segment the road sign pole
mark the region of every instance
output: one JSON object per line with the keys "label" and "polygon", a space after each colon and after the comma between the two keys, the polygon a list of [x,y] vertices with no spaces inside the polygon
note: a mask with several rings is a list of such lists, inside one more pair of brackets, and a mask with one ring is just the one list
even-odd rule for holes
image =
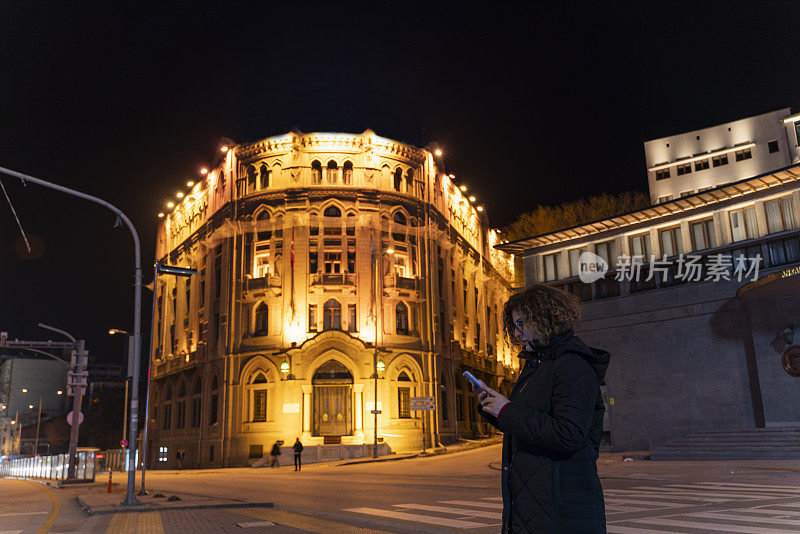
{"label": "road sign pole", "polygon": [[[79,384],[72,386],[73,392],[72,422],[70,432],[68,470],[67,479],[74,479],[76,475],[77,463],[77,452],[78,434],[80,422],[80,416],[82,400],[83,386]],[[72,367],[72,372],[78,372],[82,371],[82,360],[84,352],[84,340],[78,340]]]}

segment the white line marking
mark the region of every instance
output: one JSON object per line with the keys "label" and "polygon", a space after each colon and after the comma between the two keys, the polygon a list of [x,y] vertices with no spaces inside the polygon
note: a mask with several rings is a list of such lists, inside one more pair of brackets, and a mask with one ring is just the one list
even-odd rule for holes
{"label": "white line marking", "polygon": [[767,489],[765,488],[747,488],[723,486],[716,486],[705,484],[689,485],[671,484],[667,487],[678,488],[684,488],[706,490],[714,490],[732,492],[741,492],[745,489],[749,492],[753,492],[752,495],[765,494],[779,496],[786,496],[788,497],[800,495],[800,490],[795,491]]}
{"label": "white line marking", "polygon": [[0,534],[19,534],[24,531],[20,530],[15,530],[13,531],[0,531]]}
{"label": "white line marking", "polygon": [[800,519],[800,511],[796,510],[790,511],[791,510],[768,509],[760,509],[763,507],[754,507],[756,508],[729,509],[724,512],[741,512],[743,515],[736,517],[747,518],[746,514],[756,513],[757,514],[770,514],[775,516],[790,517],[795,517]]}
{"label": "white line marking", "polygon": [[627,522],[645,523],[649,524],[688,528],[712,530],[716,530],[728,533],[761,534],[776,534],[776,530],[772,528],[761,528],[757,527],[715,523],[708,523],[696,521],[689,521],[675,520],[663,518],[648,518],[646,519],[626,519]]}
{"label": "white line marking", "polygon": [[660,499],[672,499],[696,501],[703,501],[719,503],[727,502],[732,499],[719,498],[701,497],[690,494],[692,493],[678,494],[674,493],[650,491],[646,492],[642,491],[622,490],[614,490],[614,492],[609,494],[612,496],[638,498],[650,498],[654,497]]}
{"label": "white line marking", "polygon": [[344,510],[351,512],[382,517],[398,519],[415,522],[459,528],[484,527],[488,525],[471,521],[444,518],[386,510],[375,509],[371,508],[353,508]]}
{"label": "white line marking", "polygon": [[609,506],[605,506],[605,510],[607,514],[617,513],[632,512],[637,512],[646,511],[649,509],[643,508],[635,508],[616,506],[615,505]]}
{"label": "white line marking", "polygon": [[607,532],[610,534],[666,534],[673,531],[655,530],[647,529],[636,527],[628,527],[616,525],[607,525]]}
{"label": "white line marking", "polygon": [[698,517],[714,519],[720,519],[738,521],[745,521],[757,523],[764,523],[788,525],[796,526],[800,525],[800,520],[760,517],[753,517],[749,518],[739,515],[731,515],[720,513],[705,512],[703,513],[698,513],[686,514],[687,516],[694,517]]}
{"label": "white line marking", "polygon": [[691,505],[691,504],[675,502],[663,501],[642,500],[635,498],[605,498],[604,503],[617,503],[627,505],[641,506],[646,509],[652,506],[663,508],[674,507],[681,507]]}
{"label": "white line marking", "polygon": [[449,501],[439,501],[440,503],[445,504],[451,504],[465,506],[469,506],[486,508],[497,509],[502,510],[503,505],[500,503],[486,503],[474,501],[451,500]]}
{"label": "white line marking", "polygon": [[464,515],[476,517],[480,517],[494,519],[502,519],[502,514],[494,512],[490,512],[481,510],[474,510],[463,508],[456,508],[436,506],[410,503],[411,504],[398,504],[392,505],[397,507],[414,509],[426,511],[445,513],[457,515]]}
{"label": "white line marking", "polygon": [[[664,495],[672,494],[677,495],[684,495],[694,497],[704,496],[718,498],[725,498],[725,500],[735,500],[736,498],[745,499],[751,499],[752,495],[744,493],[727,493],[723,490],[717,492],[682,490],[664,487],[655,491]],[[633,488],[639,490],[647,489],[653,491],[649,488]]]}
{"label": "white line marking", "polygon": [[779,504],[775,504],[765,505],[754,507],[755,508],[760,508],[769,509],[768,507],[778,506],[779,507],[796,508],[800,508],[800,504],[790,503],[781,503]]}
{"label": "white line marking", "polygon": [[6,513],[0,514],[0,517],[12,516],[25,515],[32,515],[47,514],[50,512],[45,511],[42,511],[38,512],[24,512],[10,513]]}
{"label": "white line marking", "polygon": [[756,489],[757,488],[766,488],[783,490],[790,491],[800,491],[797,486],[765,485],[767,484],[749,484],[745,483],[725,482],[712,482],[712,484],[723,486],[727,486]]}
{"label": "white line marking", "polygon": [[493,497],[489,498],[483,498],[483,500],[501,501],[502,501],[502,497]]}

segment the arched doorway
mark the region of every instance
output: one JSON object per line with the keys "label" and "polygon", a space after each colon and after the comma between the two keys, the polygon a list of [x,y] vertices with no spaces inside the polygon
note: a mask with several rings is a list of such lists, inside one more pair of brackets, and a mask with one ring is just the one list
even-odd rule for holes
{"label": "arched doorway", "polygon": [[334,360],[330,360],[318,368],[312,379],[313,389],[313,436],[337,436],[350,435],[352,431],[352,392],[353,379],[352,375],[344,365]]}

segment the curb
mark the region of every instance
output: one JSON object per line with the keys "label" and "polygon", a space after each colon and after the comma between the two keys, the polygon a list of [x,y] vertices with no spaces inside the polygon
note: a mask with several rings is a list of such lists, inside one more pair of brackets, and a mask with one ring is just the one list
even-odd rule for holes
{"label": "curb", "polygon": [[364,460],[355,460],[342,463],[338,464],[337,466],[357,465],[358,464],[373,463],[395,461],[420,457],[420,454],[412,454],[414,455],[396,457],[386,458],[376,458]]}
{"label": "curb", "polygon": [[271,502],[231,503],[195,504],[157,505],[144,504],[127,506],[125,505],[90,505],[83,499],[77,495],[76,500],[79,505],[89,516],[151,511],[185,510],[208,509],[233,508],[271,508],[275,505]]}
{"label": "curb", "polygon": [[55,482],[43,479],[32,478],[28,477],[14,477],[8,476],[10,477],[3,477],[3,478],[20,480],[24,480],[32,482],[38,483],[52,487],[57,489],[61,489],[63,487],[60,481]]}

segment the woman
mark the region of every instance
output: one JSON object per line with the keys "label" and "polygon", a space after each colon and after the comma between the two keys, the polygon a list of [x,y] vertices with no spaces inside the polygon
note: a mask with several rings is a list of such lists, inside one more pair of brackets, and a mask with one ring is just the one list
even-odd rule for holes
{"label": "woman", "polygon": [[519,357],[526,360],[509,398],[487,387],[478,393],[480,414],[504,433],[502,461],[503,533],[606,533],[603,495],[596,467],[602,430],[604,407],[600,388],[610,357],[608,352],[586,346],[572,331],[580,316],[580,302],[576,297],[546,285],[533,285],[512,296],[505,305],[503,312],[503,331],[512,344],[523,347]]}

